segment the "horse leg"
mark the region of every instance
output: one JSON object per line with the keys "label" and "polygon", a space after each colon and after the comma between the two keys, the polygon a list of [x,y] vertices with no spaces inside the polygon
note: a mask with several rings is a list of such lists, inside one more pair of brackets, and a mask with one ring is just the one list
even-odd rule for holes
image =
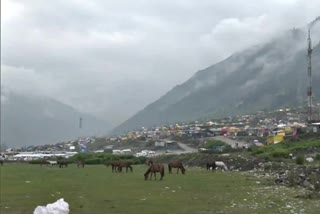
{"label": "horse leg", "polygon": [[177,169],[177,174],[179,174],[179,166]]}

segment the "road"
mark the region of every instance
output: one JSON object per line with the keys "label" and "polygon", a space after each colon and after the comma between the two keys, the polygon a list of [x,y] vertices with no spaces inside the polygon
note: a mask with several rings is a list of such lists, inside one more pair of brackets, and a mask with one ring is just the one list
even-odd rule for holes
{"label": "road", "polygon": [[188,145],[178,142],[179,147],[183,149],[185,151],[179,152],[182,153],[191,153],[198,152],[198,150],[194,148],[188,146]]}
{"label": "road", "polygon": [[230,145],[231,145],[232,148],[236,148],[236,143],[238,143],[238,147],[240,147],[241,148],[247,144],[246,142],[239,141],[233,140],[229,138],[222,136],[215,136],[217,137],[212,137],[209,139],[213,139],[222,141]]}
{"label": "road", "polygon": [[[191,147],[185,144],[178,142],[178,146],[183,150],[172,150],[168,152],[170,153],[161,152],[157,152],[155,156],[165,154],[178,154],[189,153],[193,153],[198,152],[198,149],[194,148]],[[246,142],[239,141],[233,140],[223,136],[218,136],[214,137],[206,138],[208,139],[213,139],[222,141],[230,145],[231,145],[232,148],[236,148],[236,143],[238,143],[238,147],[242,148],[245,144],[246,146]]]}

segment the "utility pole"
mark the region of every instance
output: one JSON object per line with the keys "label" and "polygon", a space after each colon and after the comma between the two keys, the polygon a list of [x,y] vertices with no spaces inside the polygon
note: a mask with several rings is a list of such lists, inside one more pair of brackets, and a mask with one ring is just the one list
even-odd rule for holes
{"label": "utility pole", "polygon": [[79,125],[80,130],[82,127],[82,118],[80,116]]}
{"label": "utility pole", "polygon": [[308,88],[307,92],[308,100],[308,122],[311,123],[313,118],[312,117],[312,70],[311,63],[312,51],[312,47],[310,33],[310,26],[308,29],[308,52],[307,50],[308,56]]}

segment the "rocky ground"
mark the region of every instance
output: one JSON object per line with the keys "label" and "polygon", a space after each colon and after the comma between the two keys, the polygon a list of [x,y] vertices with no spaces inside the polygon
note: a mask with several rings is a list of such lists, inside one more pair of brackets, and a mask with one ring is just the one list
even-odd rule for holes
{"label": "rocky ground", "polygon": [[[238,155],[222,154],[218,155],[197,153],[199,154],[183,154],[178,156],[174,155],[167,155],[154,158],[156,162],[167,163],[173,161],[179,161],[188,166],[196,166],[205,167],[207,162],[216,161],[223,161],[231,171],[239,171],[253,177],[266,179],[273,183],[280,185],[291,187],[302,187],[312,191],[320,191],[320,167],[318,163],[308,163],[304,165],[297,165],[293,160],[284,162],[280,161],[267,161],[254,157],[245,157],[240,154]],[[313,195],[309,197],[317,197],[317,195]]]}

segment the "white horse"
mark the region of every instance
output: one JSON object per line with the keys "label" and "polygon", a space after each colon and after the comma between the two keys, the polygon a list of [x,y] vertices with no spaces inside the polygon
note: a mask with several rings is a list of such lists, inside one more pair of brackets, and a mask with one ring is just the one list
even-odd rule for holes
{"label": "white horse", "polygon": [[228,168],[224,162],[220,161],[215,161],[215,163],[216,167],[222,169],[226,171],[228,170]]}
{"label": "white horse", "polygon": [[50,166],[57,165],[57,161],[47,161],[47,162]]}

